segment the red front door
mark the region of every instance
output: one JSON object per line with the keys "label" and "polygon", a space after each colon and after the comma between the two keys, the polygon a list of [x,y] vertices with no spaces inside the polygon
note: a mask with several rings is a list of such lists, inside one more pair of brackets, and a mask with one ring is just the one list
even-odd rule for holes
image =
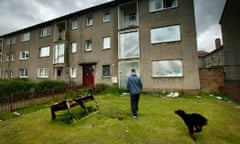
{"label": "red front door", "polygon": [[89,87],[93,88],[94,86],[94,72],[93,65],[83,65],[83,87],[88,88]]}

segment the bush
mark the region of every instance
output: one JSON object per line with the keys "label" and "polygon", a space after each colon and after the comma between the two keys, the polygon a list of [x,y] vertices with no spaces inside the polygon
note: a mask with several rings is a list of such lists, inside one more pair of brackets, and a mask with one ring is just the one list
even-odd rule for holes
{"label": "bush", "polygon": [[27,91],[32,90],[30,89],[36,86],[36,83],[27,79],[13,78],[15,79],[6,80],[2,80],[1,78],[0,83],[0,97],[3,96],[8,96],[12,93],[18,93]]}
{"label": "bush", "polygon": [[6,96],[10,96],[11,93],[19,93],[29,91],[35,92],[33,91],[37,90],[43,90],[50,89],[58,87],[65,87],[65,82],[61,81],[51,80],[45,80],[41,81],[38,83],[35,82],[25,78],[23,79],[17,78],[12,79],[4,80],[6,79],[0,79],[0,97]]}
{"label": "bush", "polygon": [[41,81],[37,84],[35,88],[37,89],[35,90],[43,90],[55,88],[60,87],[65,87],[65,85],[66,85],[64,81],[50,80],[45,80]]}
{"label": "bush", "polygon": [[102,94],[103,93],[109,93],[117,95],[122,94],[120,93],[126,92],[126,89],[120,88],[119,89],[117,85],[111,85],[101,84],[97,84],[95,87],[95,92],[98,93]]}

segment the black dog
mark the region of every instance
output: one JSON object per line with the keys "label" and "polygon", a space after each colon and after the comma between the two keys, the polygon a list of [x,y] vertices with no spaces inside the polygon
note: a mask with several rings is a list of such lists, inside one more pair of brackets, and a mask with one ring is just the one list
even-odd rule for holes
{"label": "black dog", "polygon": [[[188,127],[190,136],[196,141],[196,138],[194,136],[194,132],[201,132],[202,130],[202,126],[207,125],[207,119],[201,115],[196,113],[188,114],[187,114],[182,110],[176,110],[175,113],[176,114],[180,116],[183,120],[187,126]],[[194,129],[195,127],[195,131]]]}

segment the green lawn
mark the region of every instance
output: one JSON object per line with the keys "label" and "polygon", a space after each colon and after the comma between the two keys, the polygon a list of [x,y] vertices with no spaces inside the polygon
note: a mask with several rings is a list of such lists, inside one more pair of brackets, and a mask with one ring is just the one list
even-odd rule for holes
{"label": "green lawn", "polygon": [[[139,116],[136,120],[129,117],[129,96],[114,96],[110,94],[105,95],[98,95],[95,97],[99,104],[99,109],[98,111],[73,122],[67,121],[68,115],[60,116],[54,121],[51,120],[50,109],[50,104],[42,106],[41,109],[26,113],[24,109],[19,111],[26,114],[6,120],[0,121],[0,144],[187,144],[196,143],[188,136],[188,131],[182,120],[178,116],[174,114],[174,110],[178,109],[182,109],[189,113],[196,112],[205,116],[208,120],[208,125],[204,127],[202,132],[195,135],[199,144],[234,144],[240,143],[240,107],[237,103],[221,100],[217,100],[214,96],[202,95],[201,98],[196,98],[197,95],[186,96],[181,96],[177,98],[165,98],[158,96],[151,96],[151,94],[142,94],[140,99]],[[79,106],[73,109],[75,115],[81,110]]]}

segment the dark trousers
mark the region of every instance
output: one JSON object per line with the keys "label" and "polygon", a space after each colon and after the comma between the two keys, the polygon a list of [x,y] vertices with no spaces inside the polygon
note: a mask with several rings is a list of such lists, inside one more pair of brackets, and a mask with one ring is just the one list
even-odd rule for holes
{"label": "dark trousers", "polygon": [[131,111],[133,116],[137,116],[138,106],[140,95],[141,94],[130,94],[130,99],[131,107]]}

